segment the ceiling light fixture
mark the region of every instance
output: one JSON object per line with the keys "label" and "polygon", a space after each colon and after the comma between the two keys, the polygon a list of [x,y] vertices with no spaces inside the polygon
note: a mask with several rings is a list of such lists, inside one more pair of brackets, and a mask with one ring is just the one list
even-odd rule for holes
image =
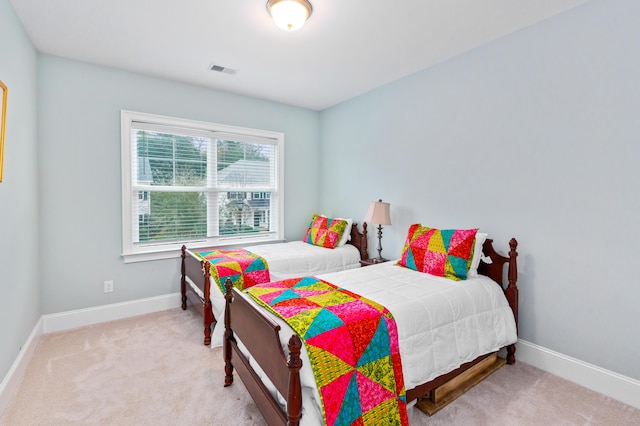
{"label": "ceiling light fixture", "polygon": [[287,31],[294,31],[302,27],[306,21],[310,16],[312,12],[312,4],[307,0],[267,0],[267,8],[275,23],[278,27]]}

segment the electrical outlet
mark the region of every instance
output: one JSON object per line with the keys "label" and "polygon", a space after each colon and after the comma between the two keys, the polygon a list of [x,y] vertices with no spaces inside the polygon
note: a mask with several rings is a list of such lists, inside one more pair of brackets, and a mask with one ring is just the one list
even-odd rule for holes
{"label": "electrical outlet", "polygon": [[113,281],[109,280],[111,281],[105,281],[104,284],[104,293],[108,293],[113,292],[114,288],[113,285]]}

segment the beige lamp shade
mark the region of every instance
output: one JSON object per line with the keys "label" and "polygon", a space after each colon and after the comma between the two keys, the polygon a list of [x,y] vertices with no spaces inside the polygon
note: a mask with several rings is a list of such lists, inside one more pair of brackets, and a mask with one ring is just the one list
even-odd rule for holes
{"label": "beige lamp shade", "polygon": [[391,225],[390,214],[390,204],[381,200],[377,201],[371,202],[367,213],[364,219],[364,221],[371,224],[386,225]]}

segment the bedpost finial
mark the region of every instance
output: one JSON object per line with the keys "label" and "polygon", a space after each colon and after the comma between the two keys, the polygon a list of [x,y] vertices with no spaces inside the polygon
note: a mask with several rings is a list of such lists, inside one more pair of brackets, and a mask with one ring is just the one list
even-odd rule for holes
{"label": "bedpost finial", "polygon": [[232,292],[233,284],[232,280],[229,278],[227,278],[225,282],[225,297],[231,297]]}
{"label": "bedpost finial", "polygon": [[299,354],[302,346],[302,343],[300,338],[297,334],[293,334],[289,340],[288,345],[289,349],[292,353],[296,353]]}
{"label": "bedpost finial", "polygon": [[513,251],[515,251],[518,245],[518,243],[516,239],[515,238],[511,238],[511,240],[509,242],[510,249]]}
{"label": "bedpost finial", "polygon": [[518,253],[516,250],[518,243],[515,238],[511,238],[509,242],[510,249],[509,254],[509,262],[508,275],[509,287],[516,287],[517,278],[518,272],[516,260]]}
{"label": "bedpost finial", "polygon": [[295,371],[299,371],[302,366],[302,361],[300,355],[302,344],[300,337],[296,334],[293,334],[289,340],[288,344],[289,352],[289,359],[287,363],[290,370]]}

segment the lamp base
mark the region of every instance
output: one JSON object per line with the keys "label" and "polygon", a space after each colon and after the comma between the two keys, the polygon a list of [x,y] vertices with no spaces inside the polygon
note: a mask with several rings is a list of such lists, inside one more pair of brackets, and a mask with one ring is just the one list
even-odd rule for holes
{"label": "lamp base", "polygon": [[369,260],[373,263],[383,263],[388,261],[389,260],[381,257],[377,257]]}
{"label": "lamp base", "polygon": [[378,225],[378,245],[377,249],[378,253],[378,257],[377,257],[373,259],[373,263],[380,263],[388,261],[385,259],[381,256],[382,247],[381,243],[382,235],[382,225]]}

